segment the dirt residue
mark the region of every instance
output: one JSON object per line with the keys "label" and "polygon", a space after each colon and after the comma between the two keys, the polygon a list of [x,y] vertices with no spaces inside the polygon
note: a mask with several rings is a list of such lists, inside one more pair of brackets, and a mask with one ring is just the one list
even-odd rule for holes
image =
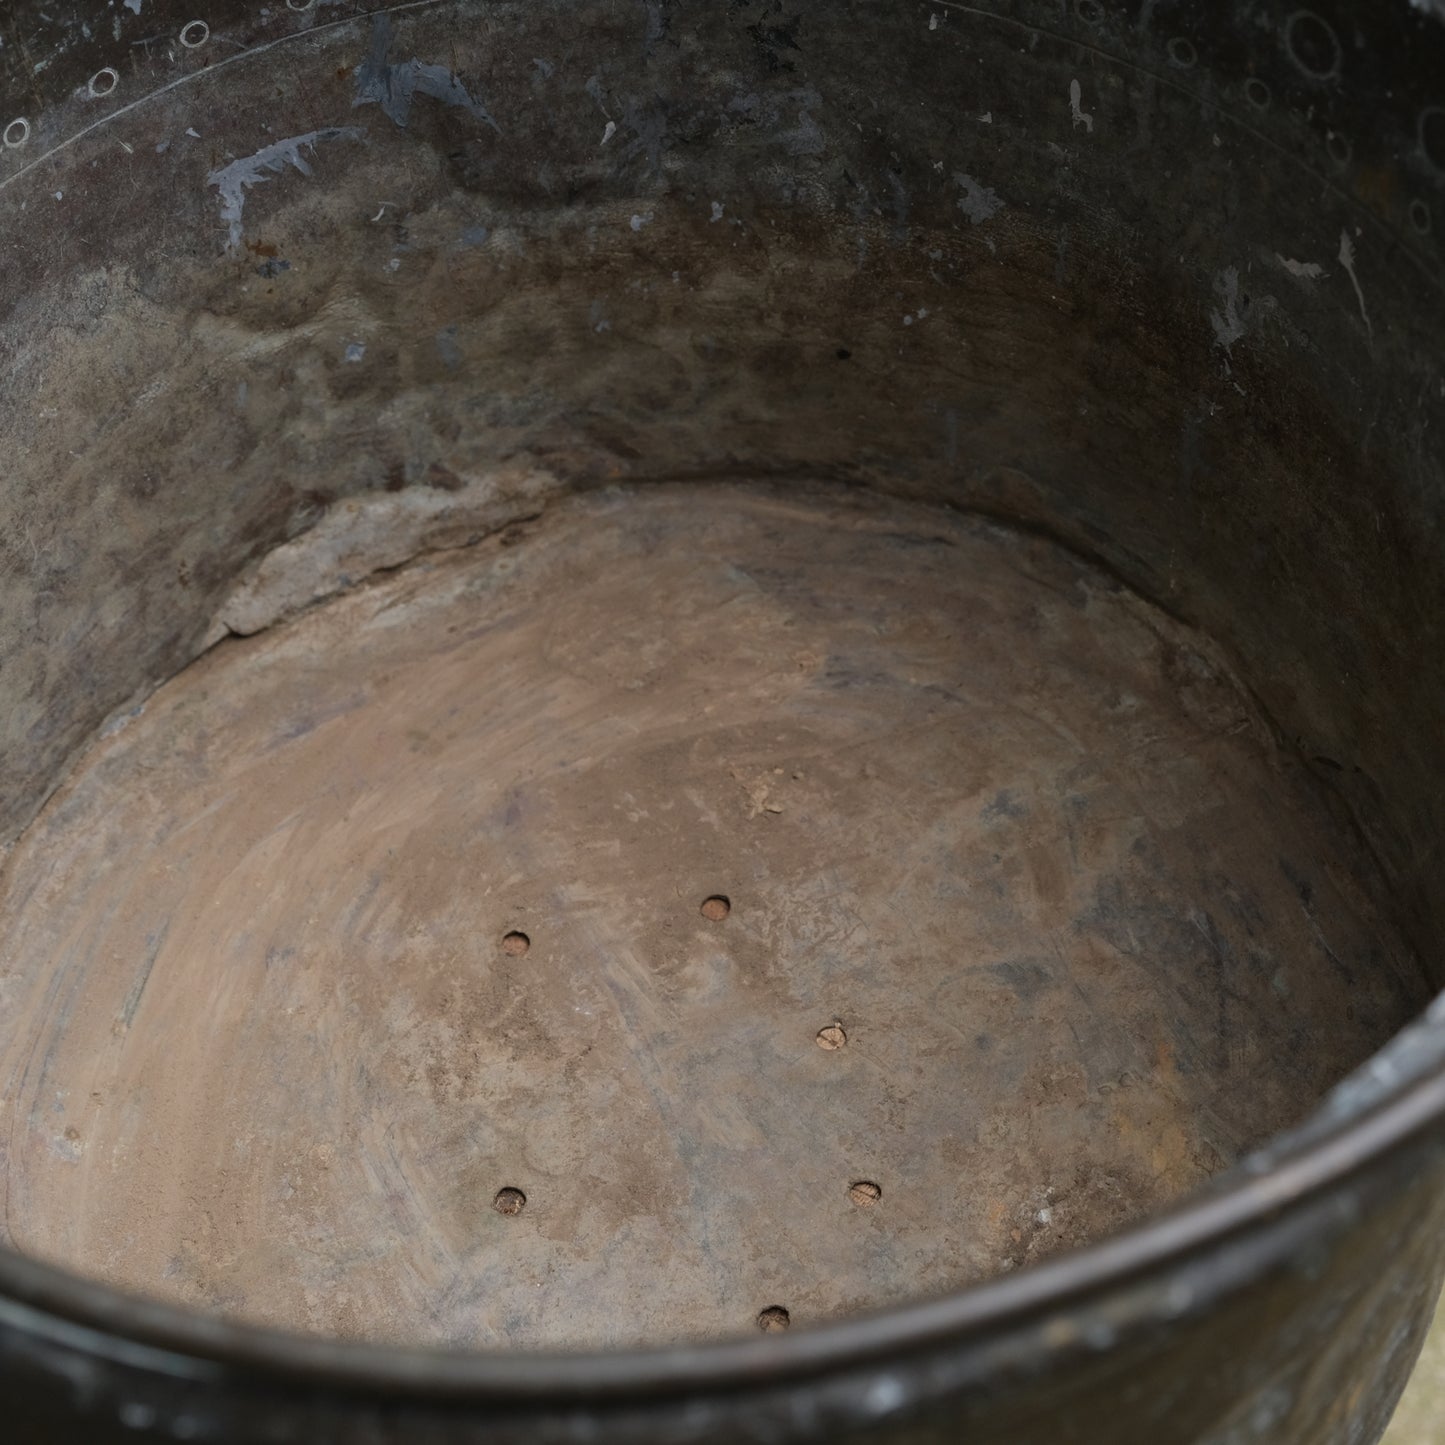
{"label": "dirt residue", "polygon": [[724,486],[608,492],[556,507],[519,538],[415,563],[254,638],[226,642],[161,690],[130,725],[103,740],[4,863],[0,923],[8,940],[0,1018],[0,1123],[8,1138],[6,1229],[18,1248],[147,1293],[274,1325],[379,1339],[565,1346],[652,1343],[754,1329],[776,1300],[794,1323],[955,1287],[1098,1237],[1176,1198],[1283,1124],[1394,1031],[1422,997],[1407,957],[1355,881],[1361,868],[1209,648],[1049,545],[915,506]]}

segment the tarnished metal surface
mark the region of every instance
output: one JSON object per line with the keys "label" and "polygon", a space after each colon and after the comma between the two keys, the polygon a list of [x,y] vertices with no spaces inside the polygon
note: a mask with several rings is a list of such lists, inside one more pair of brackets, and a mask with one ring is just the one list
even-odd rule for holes
{"label": "tarnished metal surface", "polygon": [[[246,631],[310,599],[269,579],[267,556],[313,533],[322,593],[401,560],[394,537],[345,531],[344,498],[392,496],[409,552],[492,532],[566,491],[603,482],[757,477],[848,482],[979,511],[1047,532],[1220,643],[1286,744],[1313,769],[1376,856],[1400,921],[1438,985],[1438,841],[1445,833],[1441,423],[1445,35],[1428,7],[1062,3],[875,5],[529,4],[20,3],[0,15],[0,339],[7,464],[0,494],[0,808],[10,837],[32,817],[86,738],[227,630]],[[1178,1216],[971,1293],[820,1331],[656,1357],[441,1358],[266,1339],[105,1296],[13,1255],[0,1260],[0,1361],[23,1439],[568,1440],[836,1439],[889,1425],[896,1439],[1073,1442],[1337,1445],[1377,1437],[1410,1363],[1440,1272],[1438,1023],[1306,1135]]]}

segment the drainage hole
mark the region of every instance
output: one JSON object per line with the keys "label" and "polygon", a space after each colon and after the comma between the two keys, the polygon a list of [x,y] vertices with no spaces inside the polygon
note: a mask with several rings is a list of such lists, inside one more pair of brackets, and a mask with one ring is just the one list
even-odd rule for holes
{"label": "drainage hole", "polygon": [[816,1036],[816,1041],[819,1047],[831,1051],[843,1048],[847,1042],[847,1035],[841,1024],[836,1022],[826,1026],[819,1030]]}
{"label": "drainage hole", "polygon": [[712,895],[705,899],[701,906],[700,912],[704,918],[715,922],[724,920],[729,916],[731,909],[730,899],[723,895]]}
{"label": "drainage hole", "polygon": [[503,1215],[514,1216],[522,1212],[526,1204],[526,1197],[522,1190],[512,1187],[503,1187],[496,1195],[493,1202],[494,1209]]}
{"label": "drainage hole", "polygon": [[521,957],[527,953],[531,945],[530,937],[525,933],[518,931],[509,931],[502,939],[501,943],[502,951],[506,954],[513,957]]}
{"label": "drainage hole", "polygon": [[856,1205],[865,1208],[877,1203],[881,1198],[882,1192],[881,1188],[877,1183],[870,1181],[858,1181],[851,1185],[848,1192],[850,1200]]}
{"label": "drainage hole", "polygon": [[788,1310],[780,1306],[774,1305],[764,1309],[758,1314],[757,1321],[758,1327],[765,1333],[771,1333],[785,1331],[790,1327],[791,1317]]}

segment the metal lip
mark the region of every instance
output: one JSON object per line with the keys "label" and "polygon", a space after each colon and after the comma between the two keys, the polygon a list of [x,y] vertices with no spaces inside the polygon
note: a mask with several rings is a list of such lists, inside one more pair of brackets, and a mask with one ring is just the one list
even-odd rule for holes
{"label": "metal lip", "polygon": [[[1225,1184],[1103,1242],[952,1294],[773,1337],[662,1348],[589,1353],[467,1352],[343,1342],[226,1322],[128,1295],[7,1250],[0,1250],[0,1326],[53,1348],[181,1382],[280,1390],[299,1386],[335,1390],[337,1409],[376,1403],[499,1404],[546,1413],[582,1406],[602,1407],[706,1391],[735,1394],[769,1390],[957,1348],[1106,1301],[1209,1252],[1264,1232],[1301,1209],[1343,1195],[1369,1169],[1445,1125],[1445,1056],[1360,1112],[1306,1125],[1307,1144],[1288,1134],[1233,1170]],[[1170,1317],[1163,1290],[1135,1289],[1109,1317],[1119,1336]],[[1248,1272],[1255,1276],[1301,1243],[1300,1232],[1278,1231],[1252,1261]],[[1430,1020],[1405,1031],[1445,1046],[1445,1031],[1432,1012]],[[1211,1272],[1217,1294],[1231,1289],[1227,1271]],[[1073,1346],[1043,1342],[1033,1358]],[[1208,1303],[1207,1286],[1194,1305]]]}

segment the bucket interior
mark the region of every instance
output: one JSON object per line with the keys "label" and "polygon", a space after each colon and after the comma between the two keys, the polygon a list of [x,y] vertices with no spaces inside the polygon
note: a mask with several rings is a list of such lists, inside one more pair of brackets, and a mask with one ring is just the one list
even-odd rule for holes
{"label": "bucket interior", "polygon": [[[783,1331],[966,1287],[1137,1225],[1220,1178],[1387,1042],[1441,987],[1431,872],[1443,826],[1440,263],[1445,136],[1429,97],[1443,32],[1421,12],[1369,20],[1427,58],[1388,88],[1337,16],[1254,5],[1245,50],[1233,19],[1116,5],[706,7],[457,3],[375,14],[220,5],[206,22],[156,6],[174,41],[35,112],[0,151],[5,436],[0,573],[0,1142],[5,1246],[138,1293],[239,1320],[346,1338],[473,1347],[592,1349]],[[142,33],[126,13],[65,62],[84,69]]]}

